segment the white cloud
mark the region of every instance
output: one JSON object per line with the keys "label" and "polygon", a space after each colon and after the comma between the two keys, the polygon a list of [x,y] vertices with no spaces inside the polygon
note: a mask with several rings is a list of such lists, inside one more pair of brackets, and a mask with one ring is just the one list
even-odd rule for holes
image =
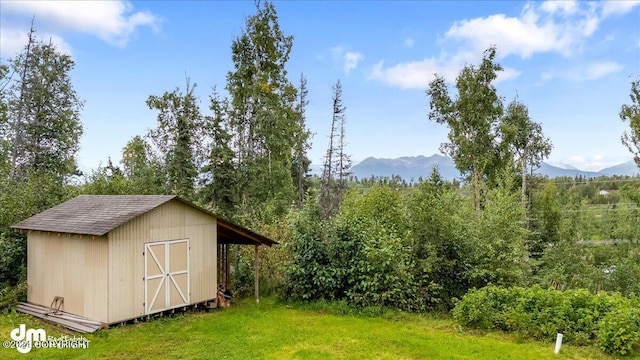
{"label": "white cloud", "polygon": [[499,50],[499,56],[504,57],[511,55],[516,55],[522,58],[529,58],[535,53],[553,52],[568,56],[580,51],[580,47],[585,39],[589,37],[598,29],[601,19],[597,13],[597,7],[587,3],[556,1],[547,1],[538,6],[536,3],[528,3],[518,17],[509,17],[503,14],[497,14],[482,18],[476,18],[457,22],[445,33],[445,41],[453,40],[469,45],[477,51],[485,49],[492,45],[496,45]]}
{"label": "white cloud", "polygon": [[592,62],[563,71],[557,73],[556,76],[562,78],[575,81],[591,81],[600,79],[604,77],[618,72],[623,69],[623,65],[613,61],[601,61],[597,62]]}
{"label": "white cloud", "polygon": [[436,73],[442,74],[442,70],[434,59],[429,58],[419,61],[400,63],[388,68],[384,69],[384,61],[381,61],[374,65],[369,75],[369,79],[379,80],[389,85],[405,89],[416,88],[424,89],[428,87],[428,83],[433,79]]}
{"label": "white cloud", "polygon": [[[0,57],[11,57],[23,50],[28,41],[28,30],[4,29],[0,32]],[[54,44],[59,51],[68,55],[72,55],[71,47],[64,39],[57,35],[48,33],[42,34],[36,32],[36,39],[41,40],[48,43],[50,41]]]}
{"label": "white cloud", "polygon": [[497,45],[503,57],[514,53],[524,58],[529,58],[534,52],[547,51],[562,51],[567,48],[565,41],[557,36],[557,31],[552,23],[540,26],[531,20],[523,20],[516,18],[509,18],[502,14],[462,21],[454,24],[447,32],[444,38],[455,39],[469,42],[477,50],[485,49],[492,45]]}
{"label": "white cloud", "polygon": [[[448,82],[453,83],[461,70],[469,62],[465,60],[470,56],[458,54],[456,57],[447,59],[443,58],[437,59],[432,57],[417,61],[404,62],[385,68],[383,60],[374,65],[369,74],[368,78],[372,80],[379,80],[388,85],[405,89],[426,89],[429,83],[434,79],[436,74],[443,77]],[[496,83],[516,78],[522,73],[516,69],[508,68],[503,68],[505,69],[497,75]]]}
{"label": "white cloud", "polygon": [[618,72],[623,69],[622,65],[616,62],[608,61],[604,61],[602,62],[597,62],[591,63],[585,68],[584,77],[585,80],[596,80],[608,75]]}
{"label": "white cloud", "polygon": [[593,81],[621,71],[625,67],[621,64],[613,61],[594,61],[581,65],[577,65],[568,69],[551,69],[543,72],[537,85],[541,85],[555,78],[559,78],[578,82],[585,81]]}
{"label": "white cloud", "polygon": [[414,40],[411,38],[406,38],[404,42],[405,46],[409,47],[410,48],[414,46]]}
{"label": "white cloud", "polygon": [[565,1],[546,1],[541,5],[541,9],[546,12],[553,14],[560,13],[568,15],[574,14],[578,10],[577,1],[575,0],[569,0]]}
{"label": "white cloud", "polygon": [[352,70],[356,69],[358,65],[359,62],[364,58],[362,54],[357,52],[347,52],[344,56],[344,66],[343,68],[345,73],[348,74]]}
{"label": "white cloud", "polygon": [[140,11],[134,12],[133,7],[128,1],[9,1],[3,3],[3,11],[28,15],[35,15],[38,22],[44,22],[57,29],[91,34],[115,46],[125,46],[136,29],[145,26],[157,31],[160,21],[156,16],[147,11]]}
{"label": "white cloud", "polygon": [[[454,82],[455,78],[462,67],[470,63],[474,64],[479,62],[484,51],[491,46],[496,46],[498,60],[511,56],[517,56],[523,59],[527,59],[538,53],[556,53],[568,57],[581,53],[586,40],[597,31],[603,19],[609,14],[629,12],[635,5],[611,5],[607,3],[590,3],[572,0],[570,1],[548,1],[541,3],[531,2],[526,4],[519,15],[511,16],[496,14],[485,17],[462,20],[454,23],[445,33],[439,42],[444,47],[439,55],[425,58],[421,60],[408,61],[386,66],[382,60],[372,68],[368,78],[381,81],[389,85],[404,88],[425,88],[434,77],[434,73],[441,75],[449,82]],[[603,61],[580,66],[563,73],[556,73],[550,70],[542,74],[539,85],[557,77],[574,80],[595,80],[621,70],[623,65],[609,61]],[[496,80],[503,81],[518,77],[521,72],[512,68],[505,68]]]}
{"label": "white cloud", "polygon": [[640,0],[626,0],[624,1],[607,1],[603,2],[602,7],[602,16],[607,17],[617,15],[622,15],[627,13],[631,11],[635,7],[640,5]]}
{"label": "white cloud", "polygon": [[340,63],[342,67],[345,74],[349,74],[353,70],[357,68],[359,64],[364,58],[364,57],[361,53],[353,51],[346,51],[343,46],[338,45],[334,47],[329,50],[334,61]]}

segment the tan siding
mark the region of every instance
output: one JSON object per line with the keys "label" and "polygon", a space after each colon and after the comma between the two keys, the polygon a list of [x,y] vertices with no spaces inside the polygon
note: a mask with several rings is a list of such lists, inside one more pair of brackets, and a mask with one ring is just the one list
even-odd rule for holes
{"label": "tan siding", "polygon": [[35,236],[35,232],[29,232],[27,239],[27,257],[28,261],[27,272],[27,281],[29,286],[27,298],[28,302],[39,304],[44,304],[46,296],[45,289],[45,280],[46,280],[42,274],[44,270],[45,260],[45,250],[44,239],[39,236]]}
{"label": "tan siding", "polygon": [[216,294],[216,277],[217,273],[216,268],[217,261],[216,252],[217,251],[216,240],[217,236],[215,223],[209,225],[191,226],[187,226],[187,237],[191,240],[190,243],[191,248],[190,253],[190,278],[191,302],[193,303],[215,298]]}
{"label": "tan siding", "polygon": [[108,240],[106,236],[93,239],[86,235],[84,239],[92,239],[85,243],[84,254],[85,259],[84,270],[84,279],[85,297],[84,310],[87,317],[104,322],[108,322],[108,309],[107,305],[108,297]]}
{"label": "tan siding", "polygon": [[31,231],[28,236],[28,280],[29,286],[28,301],[49,307],[55,295],[64,297],[64,310],[93,319],[106,322],[107,270],[107,242],[106,237],[96,237]]}
{"label": "tan siding", "polygon": [[109,322],[116,322],[144,315],[144,243],[151,242],[184,239],[188,238],[190,245],[190,303],[196,303],[215,298],[216,274],[216,222],[214,218],[176,200],[172,200],[150,211],[115,229],[109,233],[109,317]]}
{"label": "tan siding", "polygon": [[86,241],[90,241],[92,239],[81,239],[78,237],[72,237],[68,236],[65,238],[56,238],[56,247],[60,246],[65,260],[62,265],[64,273],[63,278],[63,292],[65,299],[65,310],[75,314],[80,314],[84,315],[84,266],[85,262],[84,255],[84,245]]}
{"label": "tan siding", "polygon": [[115,229],[109,233],[109,299],[108,306],[109,310],[108,317],[110,323],[144,315],[144,291],[143,286],[144,266],[143,259],[144,244],[150,237],[149,224],[150,214],[146,213],[136,218],[124,225]]}

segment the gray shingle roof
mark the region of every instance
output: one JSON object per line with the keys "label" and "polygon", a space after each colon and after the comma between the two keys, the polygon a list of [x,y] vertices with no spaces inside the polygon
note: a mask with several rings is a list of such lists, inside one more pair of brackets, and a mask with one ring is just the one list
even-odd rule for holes
{"label": "gray shingle roof", "polygon": [[131,220],[169,201],[174,199],[216,218],[218,225],[218,236],[220,243],[229,244],[245,244],[273,246],[277,242],[243,227],[221,218],[204,208],[198,206],[173,195],[81,195],[75,198],[51,208],[11,226],[11,227],[17,229],[102,236]]}
{"label": "gray shingle roof", "polygon": [[92,235],[101,236],[135,218],[177,197],[172,195],[82,195],[37,214],[12,226],[12,228],[28,230]]}

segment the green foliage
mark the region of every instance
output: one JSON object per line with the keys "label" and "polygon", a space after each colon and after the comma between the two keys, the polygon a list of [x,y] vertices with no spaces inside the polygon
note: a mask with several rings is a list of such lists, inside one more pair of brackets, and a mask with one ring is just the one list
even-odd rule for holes
{"label": "green foliage", "polygon": [[29,41],[22,52],[10,61],[10,70],[13,75],[8,84],[5,103],[2,107],[6,109],[7,121],[6,126],[0,126],[0,137],[9,149],[11,174],[25,177],[31,172],[45,173],[56,177],[61,180],[78,173],[75,161],[75,156],[79,148],[79,141],[83,130],[80,120],[80,114],[83,104],[73,87],[70,74],[75,64],[70,56],[59,52],[54,44],[34,40],[33,35],[35,31],[32,27],[29,37]]}
{"label": "green foliage", "polygon": [[259,213],[264,206],[272,207],[277,215],[282,216],[295,198],[295,188],[291,172],[294,154],[306,140],[307,131],[302,124],[301,115],[296,106],[297,91],[287,78],[286,65],[293,45],[293,37],[285,35],[280,27],[276,10],[272,2],[256,2],[256,13],[248,18],[241,34],[232,43],[232,58],[234,69],[227,74],[227,90],[230,96],[228,118],[229,133],[234,135],[236,165],[238,173],[235,179],[238,188],[239,204],[239,211],[245,213]]}
{"label": "green foliage", "polygon": [[[191,200],[194,196],[195,181],[199,170],[196,165],[197,149],[200,143],[199,135],[202,119],[196,97],[193,93],[196,85],[191,86],[188,79],[184,95],[178,88],[171,92],[165,92],[160,96],[150,95],[146,103],[150,109],[158,110],[158,126],[149,132],[155,146],[158,150],[167,174],[169,191],[175,194]],[[131,145],[137,146],[139,151],[140,144]]]}
{"label": "green foliage", "polygon": [[166,173],[160,161],[154,157],[150,144],[145,139],[140,136],[134,136],[125,146],[122,150],[122,173],[130,183],[132,194],[161,194],[166,192]]}
{"label": "green foliage", "polygon": [[391,188],[382,186],[375,186],[362,196],[358,196],[353,192],[347,195],[337,219],[339,237],[339,241],[353,243],[360,252],[352,259],[343,259],[349,262],[340,264],[347,268],[346,284],[352,284],[347,292],[347,300],[361,306],[387,306],[405,309],[410,307],[410,301],[414,290],[411,257],[411,250],[408,244],[401,196]]}
{"label": "green foliage", "polygon": [[470,256],[474,264],[471,270],[471,277],[474,286],[479,287],[488,284],[495,284],[507,286],[521,284],[528,270],[528,265],[526,261],[527,253],[524,242],[527,236],[525,207],[520,197],[513,190],[513,177],[505,175],[504,180],[499,186],[487,192],[484,208],[478,215],[475,223],[470,230],[475,242]]}
{"label": "green foliage", "polygon": [[210,108],[213,113],[211,117],[205,117],[204,131],[211,139],[208,151],[208,156],[202,169],[202,186],[199,196],[204,203],[212,204],[216,211],[227,218],[232,216],[239,201],[236,181],[238,174],[234,165],[234,154],[231,142],[232,138],[226,126],[228,120],[226,116],[228,103],[220,99],[215,89],[210,98]]}
{"label": "green foliage", "polygon": [[520,285],[530,270],[527,262],[524,241],[527,235],[525,224],[525,209],[517,192],[513,192],[513,177],[506,176],[500,186],[488,191],[484,209],[476,213],[472,202],[434,172],[429,181],[420,183],[407,197],[400,191],[382,183],[374,185],[362,193],[352,190],[345,196],[339,212],[334,218],[321,220],[315,201],[311,209],[307,203],[302,218],[296,217],[292,224],[294,243],[289,249],[293,261],[286,283],[293,284],[287,288],[296,298],[311,299],[346,299],[349,303],[363,307],[378,306],[417,311],[436,309],[450,309],[456,299],[464,295],[470,287],[490,284]]}
{"label": "green foliage", "polygon": [[544,137],[541,125],[535,122],[530,118],[527,107],[520,100],[514,99],[507,107],[505,113],[500,122],[499,129],[501,140],[501,147],[508,152],[502,156],[508,157],[510,153],[516,158],[512,159],[518,163],[521,171],[522,183],[521,189],[523,201],[527,202],[527,192],[528,176],[529,170],[533,170],[539,167],[544,159],[550,155],[552,145],[549,139]]}
{"label": "green foliage", "polygon": [[347,181],[351,164],[350,156],[345,151],[346,142],[345,135],[345,114],[346,108],[343,104],[342,99],[342,87],[339,79],[333,87],[333,112],[330,131],[328,148],[325,156],[321,178],[321,184],[320,202],[324,217],[329,218],[335,215],[338,211],[343,198],[347,190]]}
{"label": "green foliage", "polygon": [[496,54],[496,47],[491,47],[485,51],[483,59],[479,66],[465,66],[456,79],[457,98],[452,99],[450,95],[444,78],[438,75],[429,85],[427,93],[430,99],[430,108],[429,119],[445,125],[449,128],[448,142],[441,145],[441,151],[451,157],[454,161],[458,170],[470,180],[474,191],[474,203],[478,211],[481,205],[481,182],[496,175],[496,171],[504,167],[504,159],[500,158],[500,152],[496,145],[498,135],[496,131],[499,120],[503,113],[503,104],[493,83],[503,68],[494,61]]}
{"label": "green foliage", "polygon": [[536,259],[540,259],[546,247],[557,243],[560,238],[560,227],[562,215],[559,199],[559,191],[557,185],[553,182],[548,182],[542,188],[542,190],[534,193],[530,209],[530,223],[531,233],[527,240],[527,247],[532,258]]}
{"label": "green foliage", "polygon": [[311,131],[306,126],[306,108],[309,102],[307,99],[308,93],[307,80],[303,73],[300,77],[300,84],[298,90],[298,95],[297,110],[299,114],[298,124],[301,130],[299,133],[294,134],[295,142],[296,145],[293,150],[292,175],[296,189],[297,195],[297,202],[298,208],[301,207],[308,189],[311,187],[311,175],[309,174],[311,162],[307,154],[311,147],[310,139],[312,135]]}
{"label": "green foliage", "polygon": [[630,95],[631,103],[630,105],[623,105],[619,114],[620,118],[623,122],[628,122],[630,127],[629,132],[625,131],[621,138],[622,142],[634,156],[635,163],[640,167],[640,77],[631,83],[631,91]]}
{"label": "green foliage", "polygon": [[435,170],[429,180],[420,183],[410,195],[408,201],[408,226],[412,236],[412,256],[414,260],[414,267],[413,271],[416,282],[416,310],[423,310],[439,307],[447,309],[453,307],[453,300],[465,294],[470,284],[470,269],[471,263],[468,255],[473,252],[474,244],[468,233],[469,229],[468,219],[473,218],[468,202],[461,198],[460,193],[446,184]]}
{"label": "green foliage", "polygon": [[597,343],[606,353],[626,354],[640,341],[640,313],[637,309],[637,301],[628,299],[619,295],[593,294],[584,289],[567,291],[545,290],[537,286],[530,288],[515,287],[511,288],[489,286],[478,290],[473,290],[463,297],[452,311],[455,320],[465,327],[489,330],[494,329],[517,333],[540,340],[551,341],[555,338],[557,333],[563,333],[567,343],[588,344]]}
{"label": "green foliage", "polygon": [[625,304],[618,307],[609,312],[600,322],[597,336],[598,338],[598,346],[605,352],[609,354],[626,355],[632,352],[634,347],[640,343],[640,310],[637,303],[633,305],[629,304]]}
{"label": "green foliage", "polygon": [[5,283],[0,283],[0,310],[5,311],[15,308],[19,302],[25,302],[27,299],[28,288],[29,288],[26,277],[26,266],[20,265],[18,269],[20,270],[17,283],[13,285],[9,285]]}
{"label": "green foliage", "polygon": [[312,198],[307,200],[303,208],[299,211],[292,212],[290,216],[291,232],[292,240],[287,244],[292,257],[286,268],[285,273],[286,280],[283,295],[288,298],[307,300],[328,299],[333,299],[336,283],[335,270],[332,265],[332,260],[327,243],[326,224],[320,220],[320,211],[317,199]]}
{"label": "green foliage", "polygon": [[0,258],[0,287],[5,286],[14,286],[19,283],[21,279],[20,275],[25,268],[26,260],[26,236],[15,234],[7,235],[0,233],[0,254],[3,254]]}

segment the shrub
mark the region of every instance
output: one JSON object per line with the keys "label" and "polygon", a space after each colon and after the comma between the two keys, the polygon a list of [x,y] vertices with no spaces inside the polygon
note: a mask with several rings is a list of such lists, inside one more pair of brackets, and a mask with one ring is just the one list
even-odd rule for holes
{"label": "shrub", "polygon": [[536,286],[529,288],[514,287],[510,288],[488,286],[479,290],[473,290],[466,294],[452,311],[455,320],[464,327],[489,330],[500,330],[517,333],[543,341],[552,341],[558,332],[563,333],[565,341],[581,345],[597,343],[605,352],[613,354],[627,354],[640,340],[640,311],[638,301],[631,300],[618,294],[609,295],[605,294],[594,295],[585,290],[572,290],[566,291],[546,290]]}
{"label": "shrub", "polygon": [[598,345],[605,353],[612,354],[624,355],[630,353],[635,345],[640,341],[640,309],[629,304],[625,304],[608,313],[601,321],[599,325],[598,338]]}
{"label": "shrub", "polygon": [[26,267],[22,265],[19,269],[18,281],[17,284],[13,285],[5,282],[5,283],[0,284],[0,310],[4,311],[15,308],[19,302],[27,301],[28,284],[26,278]]}

